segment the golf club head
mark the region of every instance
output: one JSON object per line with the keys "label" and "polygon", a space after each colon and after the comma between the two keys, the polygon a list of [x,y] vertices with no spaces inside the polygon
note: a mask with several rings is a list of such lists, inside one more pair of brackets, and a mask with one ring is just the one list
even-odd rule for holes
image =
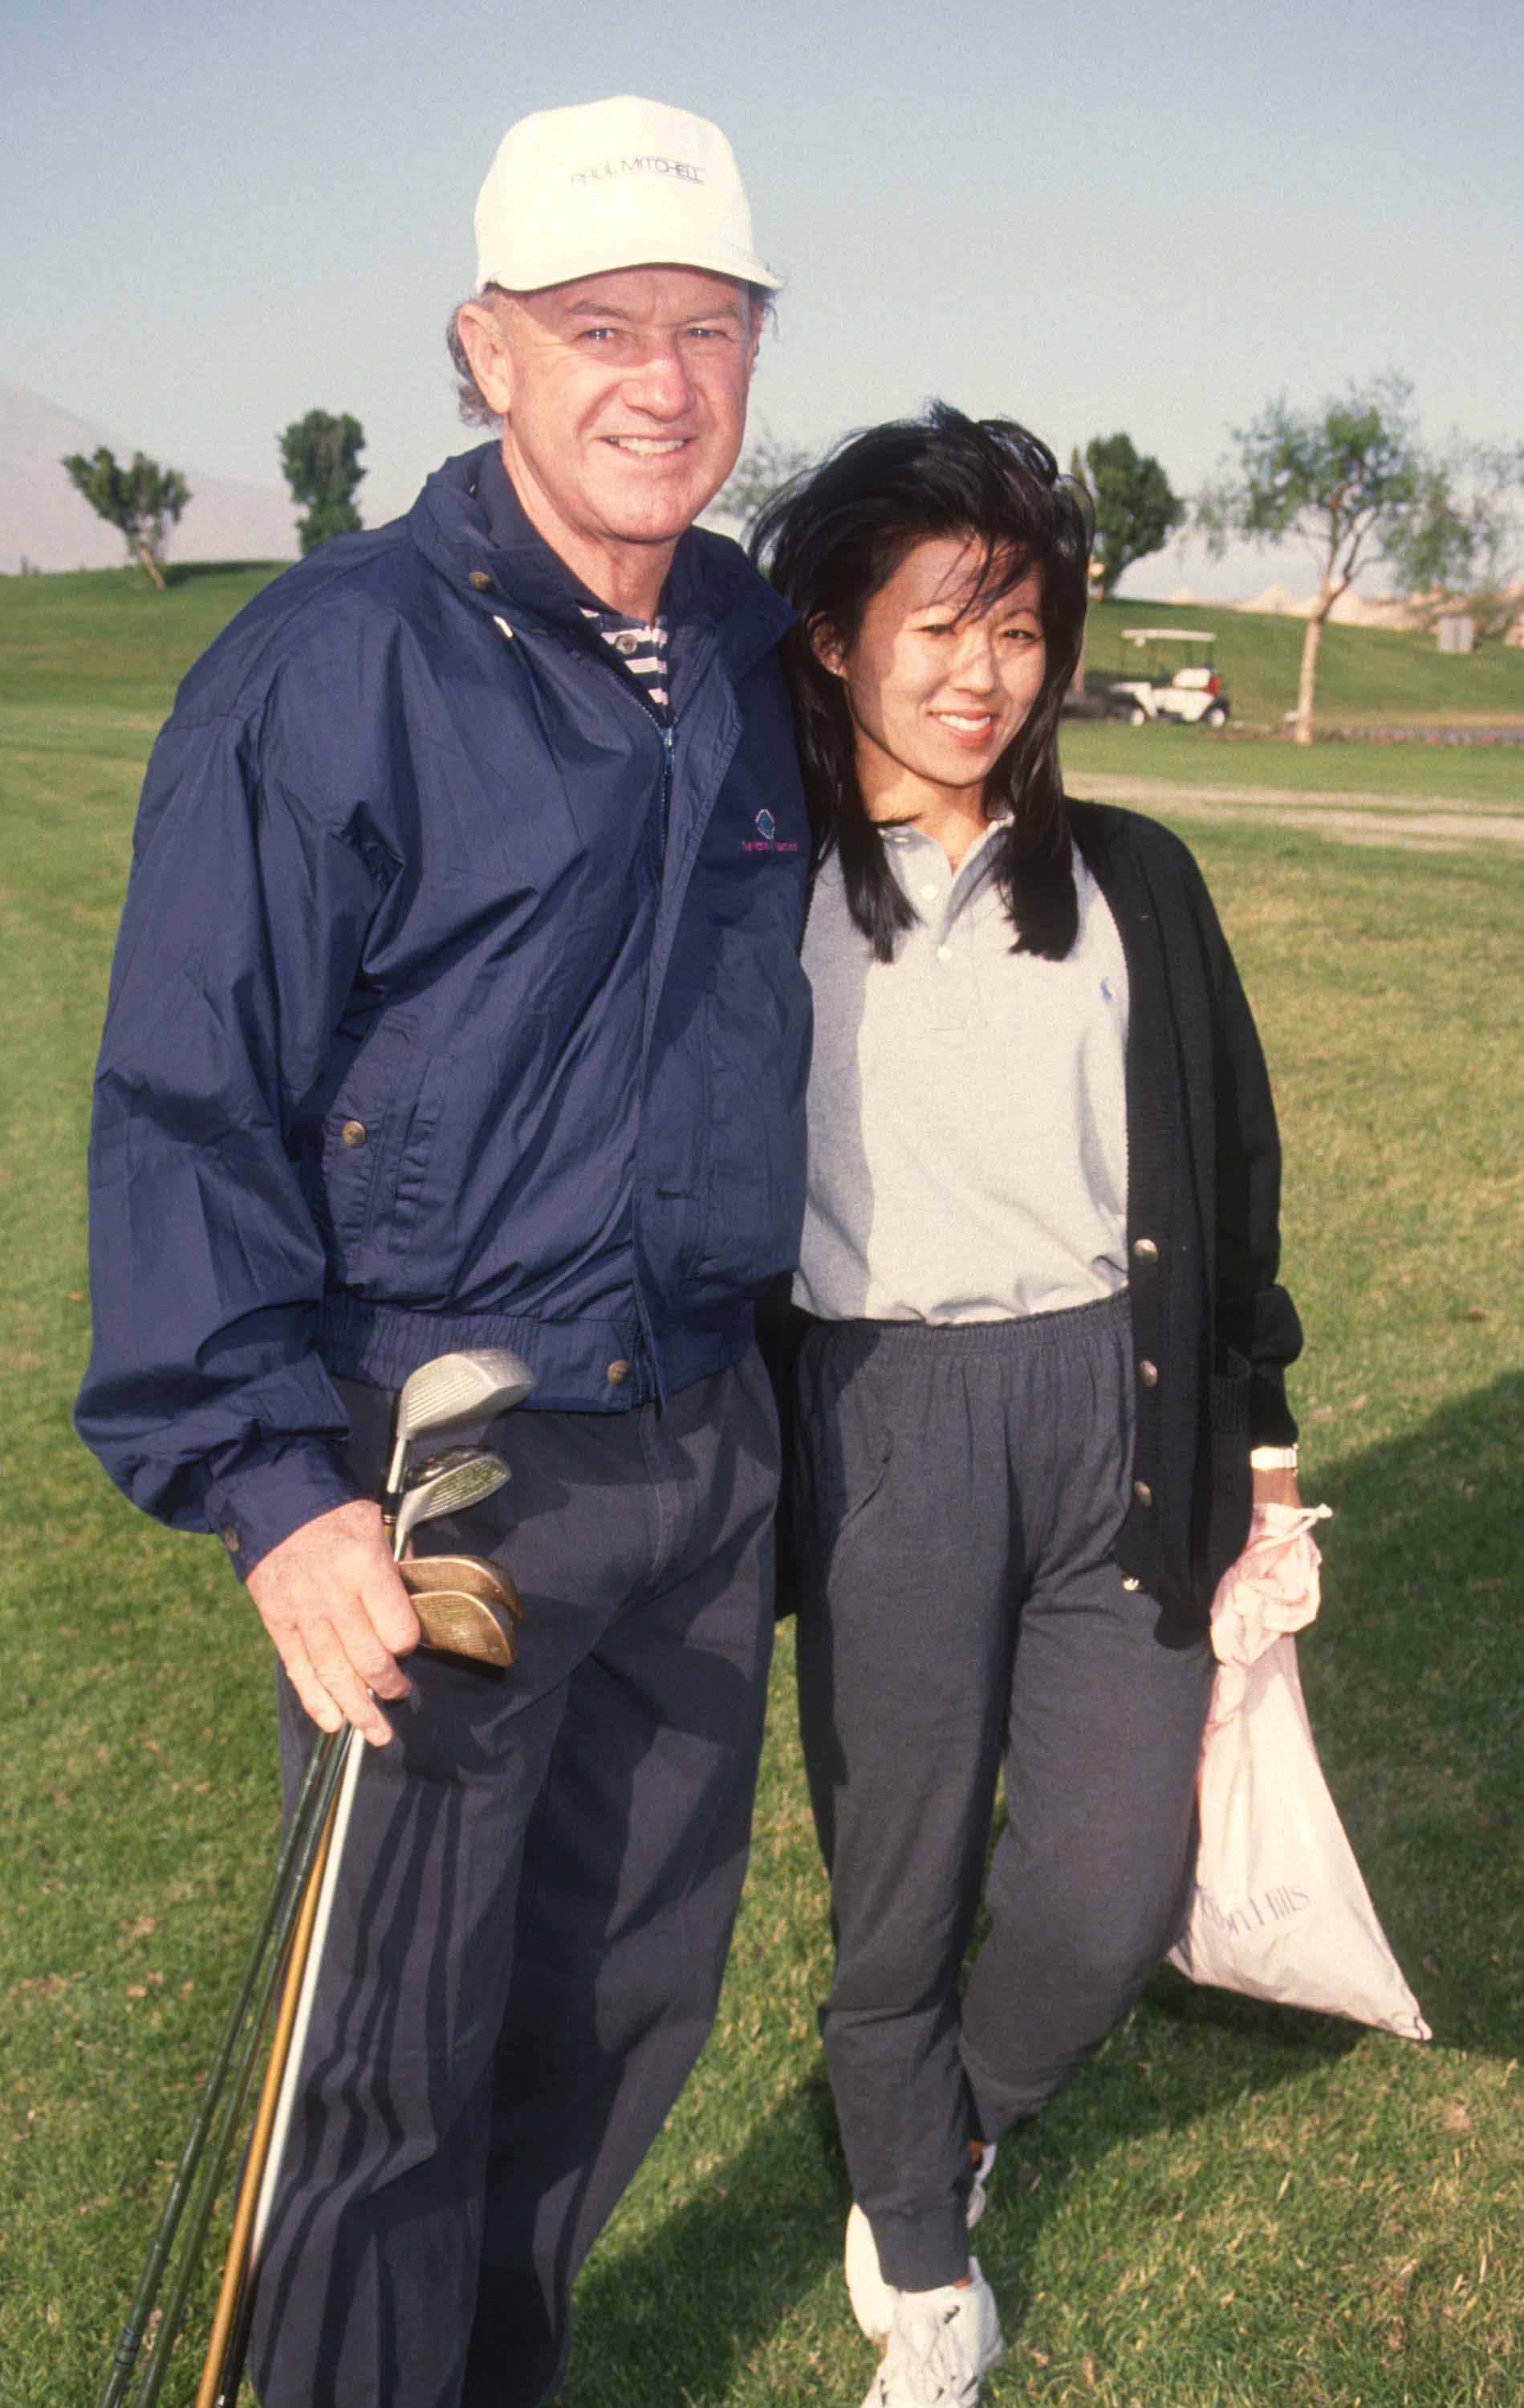
{"label": "golf club head", "polygon": [[463,1590],[517,1621],[522,1617],[520,1604],[513,1578],[501,1567],[480,1556],[465,1555],[443,1555],[412,1558],[398,1567],[405,1586],[413,1597],[449,1590]]}
{"label": "golf club head", "polygon": [[448,1653],[489,1669],[505,1670],[513,1663],[516,1652],[515,1625],[521,1613],[514,1584],[492,1565],[472,1556],[444,1556],[413,1560],[399,1568],[420,1620],[422,1645],[432,1651]]}
{"label": "golf club head", "polygon": [[393,1551],[400,1555],[416,1526],[464,1509],[495,1493],[510,1477],[509,1468],[502,1457],[488,1450],[457,1449],[422,1466],[404,1491],[397,1512],[393,1535]]}
{"label": "golf club head", "polygon": [[385,1487],[389,1502],[400,1489],[408,1444],[416,1436],[470,1421],[486,1421],[521,1402],[535,1386],[535,1375],[520,1355],[507,1348],[488,1348],[447,1354],[419,1367],[406,1381],[398,1397],[393,1427],[393,1447]]}

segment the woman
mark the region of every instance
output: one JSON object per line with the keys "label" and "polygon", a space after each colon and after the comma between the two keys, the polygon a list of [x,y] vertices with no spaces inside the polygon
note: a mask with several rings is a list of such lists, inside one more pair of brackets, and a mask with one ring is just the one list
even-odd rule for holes
{"label": "woman", "polygon": [[[1123,2016],[1182,1922],[1195,1846],[1194,1778],[1214,1670],[1206,1622],[1216,1581],[1246,1544],[1254,1499],[1295,1502],[1295,1433],[1281,1378],[1301,1333],[1277,1273],[1278,1148],[1268,1082],[1250,1014],[1198,868],[1174,836],[1140,816],[1064,799],[1055,750],[1060,707],[1080,654],[1090,546],[1084,497],[1022,428],[940,407],[851,439],[765,511],[754,546],[798,614],[793,674],[819,865],[804,951],[817,1015],[786,1521],[798,1604],[800,1708],[813,1806],[831,1880],[837,1963],[821,2027],[854,2193],[847,2271],[859,2322],[887,2348],[866,2408],[974,2401],[1002,2346],[996,2307],[967,2245],[997,2136],[1052,2097]],[[985,1889],[991,1928],[958,1997],[1002,1768],[1009,1813]]]}

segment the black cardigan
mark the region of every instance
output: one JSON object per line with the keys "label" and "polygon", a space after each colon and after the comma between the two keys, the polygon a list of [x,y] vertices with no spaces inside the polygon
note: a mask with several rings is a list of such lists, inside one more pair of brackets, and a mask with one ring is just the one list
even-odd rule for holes
{"label": "black cardigan", "polygon": [[1291,1442],[1297,1430],[1284,1396],[1284,1369],[1301,1351],[1301,1327],[1289,1294],[1277,1283],[1280,1151],[1268,1078],[1252,1015],[1200,870],[1186,846],[1155,821],[1104,805],[1069,804],[1074,836],[1113,913],[1129,964],[1127,1083],[1129,1295],[1138,1378],[1132,1500],[1117,1544],[1118,1562],[1161,1604],[1163,1635],[1198,1630],[1204,1623],[1217,1580],[1245,1544],[1251,1503],[1250,1445]]}
{"label": "black cardigan", "polygon": [[[1300,1354],[1302,1332],[1289,1295],[1278,1284],[1280,1150],[1268,1075],[1251,1012],[1202,874],[1188,847],[1156,821],[1112,806],[1068,802],[1072,834],[1113,912],[1129,968],[1129,1024],[1126,1064],[1129,1290],[1137,1387],[1132,1500],[1115,1549],[1121,1570],[1160,1602],[1161,1640],[1180,1641],[1205,1627],[1217,1581],[1244,1547],[1252,1506],[1251,1445],[1293,1442],[1298,1430],[1284,1397],[1284,1368]],[[785,1462],[792,1450],[793,1355],[807,1317],[790,1306],[782,1281],[759,1308],[758,1329],[783,1416]],[[794,1573],[786,1493],[779,1522],[779,1612],[792,1612]]]}

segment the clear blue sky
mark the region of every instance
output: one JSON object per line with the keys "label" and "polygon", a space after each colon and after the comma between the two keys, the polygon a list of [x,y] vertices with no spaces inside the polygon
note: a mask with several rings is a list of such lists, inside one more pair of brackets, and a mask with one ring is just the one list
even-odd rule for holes
{"label": "clear blue sky", "polygon": [[[214,474],[278,483],[275,432],[313,405],[355,412],[370,437],[363,506],[373,523],[404,506],[429,466],[468,439],[453,420],[439,329],[474,278],[470,212],[503,127],[526,109],[634,90],[717,117],[741,155],[763,253],[790,280],[756,389],[755,410],[778,437],[812,446],[939,393],[967,408],[1016,413],[1059,447],[1123,426],[1189,491],[1213,470],[1231,429],[1281,391],[1306,402],[1389,366],[1406,372],[1429,433],[1523,434],[1524,13],[1517,0],[1374,0],[1060,5],[772,0],[770,7],[458,2],[452,8],[262,0],[225,13],[182,0],[56,0],[25,15],[12,0],[0,109],[6,306],[0,324],[0,380],[29,386],[163,458]],[[1143,592],[1310,581],[1296,560],[1235,565],[1223,586],[1192,552],[1134,576]]]}

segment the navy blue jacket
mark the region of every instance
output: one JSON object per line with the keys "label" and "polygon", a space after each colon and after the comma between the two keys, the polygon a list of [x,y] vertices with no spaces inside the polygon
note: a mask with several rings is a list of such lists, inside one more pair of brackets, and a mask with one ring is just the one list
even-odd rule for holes
{"label": "navy blue jacket", "polygon": [[406,520],[327,546],[263,592],[189,674],[152,756],[141,808],[96,1087],[91,1222],[95,1340],[77,1426],[128,1496],[177,1527],[220,1529],[243,1571],[302,1522],[354,1493],[334,1452],[348,1425],[328,1374],[391,1386],[434,1354],[466,1344],[512,1344],[538,1373],[537,1408],[626,1410],[736,1361],[751,1340],[752,1298],[798,1252],[809,1000],[798,955],[809,845],[777,642],[789,614],[730,542],[694,530],[679,541],[667,588],[674,728],[667,732],[581,611],[576,581],[515,507],[515,540],[495,544],[473,489],[482,452],[437,471]]}

